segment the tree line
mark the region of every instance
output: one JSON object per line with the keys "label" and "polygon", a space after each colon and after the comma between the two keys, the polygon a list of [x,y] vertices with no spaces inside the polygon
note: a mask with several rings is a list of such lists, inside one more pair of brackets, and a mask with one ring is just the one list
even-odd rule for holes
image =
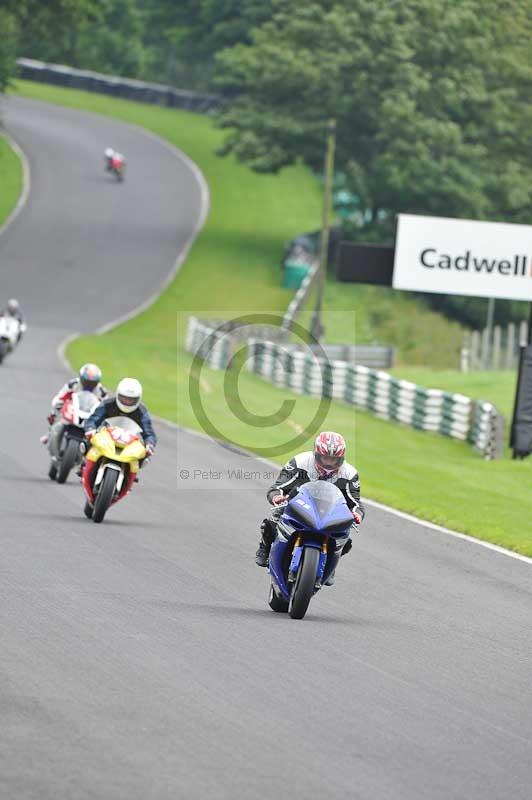
{"label": "tree line", "polygon": [[350,209],[343,222],[347,235],[360,241],[392,242],[396,212],[406,212],[530,223],[532,214],[532,0],[306,0],[109,0],[0,0],[0,90],[13,73],[13,58],[18,55],[222,94],[228,100],[217,121],[226,133],[221,154],[232,154],[259,172],[274,172],[300,159],[317,172],[322,170],[325,124],[332,117],[337,123],[336,181],[350,199]]}

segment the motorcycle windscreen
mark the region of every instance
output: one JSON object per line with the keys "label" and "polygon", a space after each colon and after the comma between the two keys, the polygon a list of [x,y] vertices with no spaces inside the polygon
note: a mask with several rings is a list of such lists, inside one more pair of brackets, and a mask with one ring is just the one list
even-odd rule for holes
{"label": "motorcycle windscreen", "polygon": [[113,427],[117,427],[129,432],[138,434],[138,435],[142,436],[142,430],[140,426],[132,419],[128,417],[124,416],[117,416],[115,417],[111,417],[106,420],[106,425]]}
{"label": "motorcycle windscreen", "polygon": [[88,417],[99,403],[99,400],[92,392],[85,390],[76,393],[80,414],[81,413]]}
{"label": "motorcycle windscreen", "polygon": [[298,493],[289,504],[290,515],[301,520],[307,525],[316,529],[330,531],[343,529],[352,523],[352,517],[342,494],[338,488],[331,483],[324,481],[314,481],[303,485]]}

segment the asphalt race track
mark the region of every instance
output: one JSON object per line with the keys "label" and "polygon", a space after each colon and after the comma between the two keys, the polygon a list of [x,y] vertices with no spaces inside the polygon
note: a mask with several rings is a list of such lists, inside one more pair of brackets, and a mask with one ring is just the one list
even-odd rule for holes
{"label": "asphalt race track", "polygon": [[[70,332],[91,330],[131,310],[158,288],[191,234],[201,211],[200,188],[189,166],[140,130],[104,118],[13,98],[3,105],[7,128],[26,153],[31,165],[31,191],[27,205],[0,239],[1,300],[17,295],[28,313],[30,329],[21,347],[0,369],[0,768],[0,797],[9,800],[157,800],[292,797],[359,798],[363,800],[529,800],[532,793],[532,565],[372,509],[351,554],[340,564],[335,587],[321,591],[300,623],[267,608],[268,576],[254,565],[258,523],[266,510],[264,494],[269,478],[177,481],[178,468],[268,470],[267,466],[198,437],[159,425],[159,450],[133,493],[98,526],[82,517],[83,495],[74,479],[62,487],[48,481],[46,453],[39,443],[50,398],[65,377],[55,349]],[[130,168],[123,186],[103,174],[102,153],[108,144],[124,151]]]}

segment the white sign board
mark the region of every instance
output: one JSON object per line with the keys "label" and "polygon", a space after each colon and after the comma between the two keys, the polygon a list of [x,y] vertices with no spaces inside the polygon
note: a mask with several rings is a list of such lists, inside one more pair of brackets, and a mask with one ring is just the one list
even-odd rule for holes
{"label": "white sign board", "polygon": [[532,226],[459,219],[400,214],[398,217],[392,286],[397,289],[424,292],[532,301]]}

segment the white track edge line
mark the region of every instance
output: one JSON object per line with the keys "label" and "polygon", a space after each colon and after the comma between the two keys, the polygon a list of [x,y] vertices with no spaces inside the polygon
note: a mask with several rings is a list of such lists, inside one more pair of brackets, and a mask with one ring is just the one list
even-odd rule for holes
{"label": "white track edge line", "polygon": [[0,234],[1,236],[14,221],[24,207],[29,196],[31,177],[29,162],[23,150],[7,131],[5,128],[2,128],[2,134],[12,149],[20,159],[22,166],[22,190],[15,206],[5,221],[0,227]]}

